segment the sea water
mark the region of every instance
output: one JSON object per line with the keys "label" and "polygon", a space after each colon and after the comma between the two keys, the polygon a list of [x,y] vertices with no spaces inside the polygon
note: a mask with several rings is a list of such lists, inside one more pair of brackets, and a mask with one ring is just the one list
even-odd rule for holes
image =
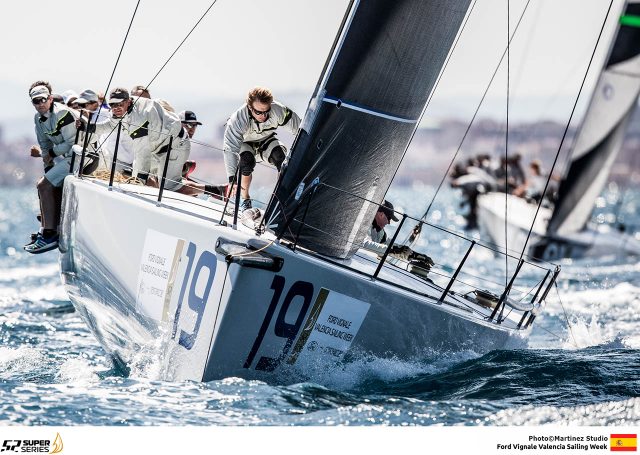
{"label": "sea water", "polygon": [[[21,249],[36,226],[37,201],[34,190],[0,189],[0,194],[0,420],[3,424],[32,425],[501,425],[639,425],[640,419],[640,266],[638,260],[613,256],[593,261],[573,261],[564,264],[557,287],[550,292],[545,313],[536,320],[527,349],[493,351],[482,356],[472,350],[452,354],[426,353],[423,359],[413,362],[371,358],[339,367],[323,386],[309,382],[280,387],[261,382],[230,378],[206,383],[161,381],[153,364],[132,370],[127,377],[116,369],[74,309],[61,285],[56,252],[30,256]],[[463,223],[457,206],[458,194],[445,191],[443,201],[435,204],[430,220],[459,230]],[[413,201],[424,199],[425,188],[399,189],[392,195],[395,206],[418,216],[424,208]],[[445,239],[428,238],[427,252],[434,258],[445,256],[451,247]],[[604,203],[599,210],[606,216],[611,207]]]}

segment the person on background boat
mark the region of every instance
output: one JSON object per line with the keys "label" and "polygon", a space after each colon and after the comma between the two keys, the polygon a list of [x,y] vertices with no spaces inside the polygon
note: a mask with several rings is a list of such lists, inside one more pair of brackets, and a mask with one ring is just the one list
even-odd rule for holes
{"label": "person on background boat", "polygon": [[224,159],[228,177],[230,183],[234,182],[239,167],[241,176],[241,195],[243,200],[240,209],[244,211],[253,208],[249,191],[253,173],[256,163],[256,159],[267,162],[273,165],[280,171],[287,152],[285,145],[276,138],[276,129],[282,126],[293,134],[297,132],[300,122],[300,117],[293,111],[284,105],[274,100],[270,90],[263,87],[256,87],[249,91],[246,101],[237,111],[233,113],[227,122],[225,130],[223,147]]}
{"label": "person on background boat", "polygon": [[531,201],[539,202],[542,197],[545,187],[546,179],[543,175],[542,170],[542,162],[538,159],[533,159],[529,165],[530,175],[525,180],[525,182],[516,189],[513,194],[516,196],[523,197]]}
{"label": "person on background boat", "polygon": [[464,229],[477,229],[477,202],[479,195],[496,189],[496,179],[485,169],[490,169],[490,158],[486,155],[478,155],[478,157],[470,159],[466,166],[456,166],[451,174],[451,187],[456,188],[461,190],[463,199],[460,203],[460,207],[468,205],[468,209],[465,217],[467,224]]}
{"label": "person on background boat", "polygon": [[[54,102],[52,95],[51,85],[45,81],[36,81],[29,88],[29,96],[36,111],[34,119],[36,135],[45,165],[45,175],[37,182],[37,190],[40,201],[41,221],[41,226],[40,230],[33,241],[24,246],[25,251],[32,253],[42,253],[58,247],[58,226],[60,219],[62,188],[64,179],[69,173],[71,156],[76,134],[76,113],[66,105]],[[32,147],[31,154],[35,153]]]}
{"label": "person on background boat", "polygon": [[[363,244],[363,248],[381,255],[385,253],[388,247],[388,239],[384,227],[392,221],[399,221],[395,214],[393,204],[385,199],[382,204],[378,208],[371,225],[368,237],[366,237]],[[433,260],[428,256],[414,251],[408,246],[395,244],[391,247],[389,255],[404,260],[416,263],[428,271],[434,264]]]}
{"label": "person on background boat", "polygon": [[516,187],[521,185],[525,182],[526,178],[526,174],[521,161],[522,157],[520,153],[516,153],[516,154],[509,158],[510,174],[513,177]]}
{"label": "person on background boat", "polygon": [[118,127],[118,122],[122,121],[121,138],[124,133],[131,138],[131,149],[133,153],[133,168],[132,175],[146,181],[149,175],[152,158],[152,155],[163,156],[168,151],[169,137],[174,137],[174,144],[186,135],[177,115],[164,109],[158,101],[144,98],[136,98],[134,102],[125,88],[118,87],[111,90],[107,98],[111,111],[111,117],[107,122],[88,125],[88,132],[99,135],[109,134]]}

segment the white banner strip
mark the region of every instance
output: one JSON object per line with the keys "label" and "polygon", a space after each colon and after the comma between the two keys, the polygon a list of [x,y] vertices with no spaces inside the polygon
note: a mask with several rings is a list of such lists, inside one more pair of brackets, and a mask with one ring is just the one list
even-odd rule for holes
{"label": "white banner strip", "polygon": [[[611,446],[615,447],[619,435],[637,435],[639,427],[571,427],[555,425],[536,427],[472,427],[468,426],[444,427],[384,427],[379,426],[357,427],[193,427],[90,427],[86,426],[68,427],[0,427],[0,445],[6,453],[57,453],[65,455],[111,455],[115,453],[132,454],[186,454],[197,453],[270,454],[279,455],[301,451],[306,455],[338,453],[381,455],[417,453],[422,454],[540,454],[583,453],[600,454],[611,453]],[[630,444],[635,440],[627,438],[623,444]]]}

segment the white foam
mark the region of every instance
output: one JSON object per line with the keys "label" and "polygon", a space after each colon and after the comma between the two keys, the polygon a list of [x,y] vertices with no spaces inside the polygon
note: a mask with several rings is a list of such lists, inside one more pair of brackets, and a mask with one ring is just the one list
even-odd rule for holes
{"label": "white foam", "polygon": [[58,370],[57,378],[60,382],[69,383],[77,385],[82,384],[90,384],[99,382],[99,378],[96,373],[95,369],[87,359],[80,357],[76,357],[74,358],[67,358]]}
{"label": "white foam", "polygon": [[528,406],[518,407],[500,411],[485,419],[485,423],[492,425],[516,425],[537,426],[542,425],[621,426],[628,427],[640,425],[640,398],[632,398],[624,401],[615,401],[570,407],[539,406],[541,407]]}
{"label": "white foam", "polygon": [[39,349],[26,345],[16,348],[0,347],[0,379],[14,380],[18,376],[30,375],[32,373],[41,371],[46,363],[46,358],[43,352]]}
{"label": "white foam", "polygon": [[420,360],[408,361],[395,358],[381,358],[370,356],[339,365],[331,369],[325,370],[322,376],[321,383],[335,390],[348,390],[356,388],[366,381],[377,380],[388,382],[392,382],[406,378],[430,374],[436,374],[449,369],[456,364],[479,357],[481,355],[470,350],[446,354],[442,353],[437,354],[431,353],[425,353]]}

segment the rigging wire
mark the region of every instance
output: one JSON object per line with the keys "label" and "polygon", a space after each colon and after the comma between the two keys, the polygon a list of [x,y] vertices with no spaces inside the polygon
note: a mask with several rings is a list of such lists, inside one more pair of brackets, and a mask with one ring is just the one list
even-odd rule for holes
{"label": "rigging wire", "polygon": [[[213,1],[201,16],[196,22],[191,29],[172,53],[156,73],[151,80],[145,87],[146,91],[171,60],[201,22],[218,0],[213,0]],[[138,0],[135,11],[128,28],[124,41],[116,62],[116,66],[117,66],[130,30],[133,22],[133,18],[137,11],[140,0]],[[98,148],[102,147],[117,128],[116,125],[105,137],[105,138],[101,144],[99,144]],[[115,65],[114,68],[106,90],[105,89],[105,94],[107,93],[115,72]],[[133,100],[132,108],[135,105],[139,98]],[[101,105],[96,116],[96,120],[103,106]],[[213,145],[208,147],[216,149]]]}
{"label": "rigging wire", "polygon": [[[610,0],[609,6],[601,27],[598,37],[595,44],[580,87],[575,100],[571,113],[567,122],[557,151],[543,190],[542,195],[546,194],[550,181],[564,143],[565,139],[579,100],[596,53],[597,48],[604,31],[612,6],[614,0]],[[541,207],[544,198],[542,196],[539,201],[529,230],[520,255],[520,260],[523,257],[530,239],[533,228]]]}
{"label": "rigging wire", "polygon": [[[555,333],[548,329],[538,324],[538,325],[535,326],[538,327],[542,330],[548,333],[556,338],[560,341],[564,341],[563,337],[562,337],[556,333]],[[578,348],[577,344],[576,347],[577,348]]]}
{"label": "rigging wire", "polygon": [[[507,56],[506,65],[507,79],[506,84],[506,115],[505,138],[505,174],[504,225],[504,236],[505,249],[508,249],[508,225],[507,221],[508,211],[508,195],[509,165],[508,158],[509,136],[509,106],[510,84],[510,50],[509,27],[510,11],[509,4],[509,0],[506,0],[507,6]],[[505,289],[508,285],[508,256],[505,254]]]}
{"label": "rigging wire", "polygon": [[[503,61],[508,50],[505,48],[488,83],[479,103],[464,133],[459,145],[456,150],[434,194],[425,212],[419,220],[419,224],[415,226],[411,235],[410,233],[402,244],[415,243],[419,236],[423,222],[426,221],[427,217],[438,194],[459,154],[469,132],[494,80]],[[510,39],[513,40],[531,0],[528,0],[516,25]],[[416,235],[412,235],[414,231]]]}
{"label": "rigging wire", "polygon": [[[119,52],[115,63],[113,67],[112,72],[104,92],[106,97],[117,68],[131,29],[140,4],[140,0],[138,0],[133,13],[126,32]],[[94,123],[96,123],[99,117],[100,113],[103,108],[103,103],[101,103],[94,117]],[[89,133],[89,140],[93,133]]]}
{"label": "rigging wire", "polygon": [[572,326],[569,321],[566,310],[560,297],[560,294],[557,286],[557,282],[558,281],[554,282],[555,287],[557,296],[563,311],[567,325],[572,341],[576,348],[579,348],[572,330]]}
{"label": "rigging wire", "polygon": [[218,0],[214,0],[210,5],[205,11],[195,24],[176,48],[150,81],[145,87],[147,90],[152,83],[153,83],[160,73],[166,66],[182,46],[193,32],[208,13]]}

